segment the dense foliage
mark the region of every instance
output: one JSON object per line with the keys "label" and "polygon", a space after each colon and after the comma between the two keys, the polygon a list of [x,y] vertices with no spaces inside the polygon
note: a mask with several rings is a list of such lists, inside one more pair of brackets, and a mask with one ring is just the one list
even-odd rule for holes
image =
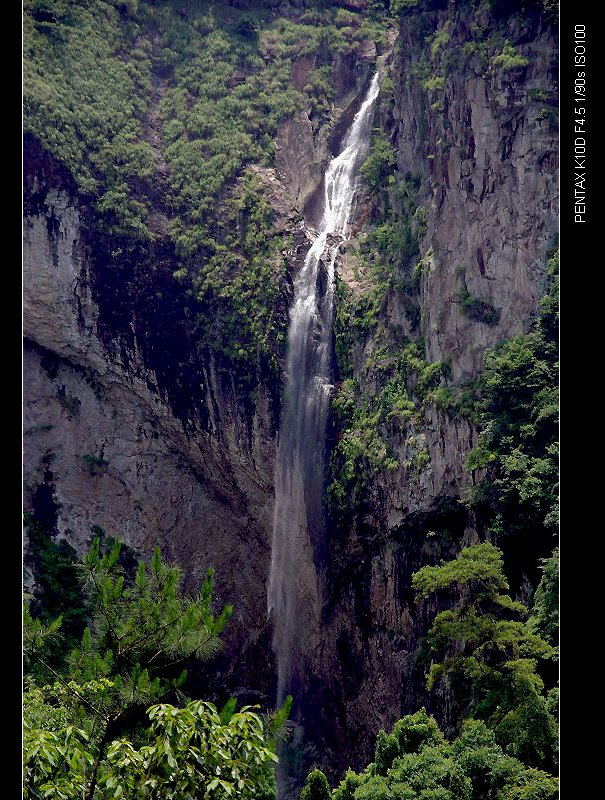
{"label": "dense foliage", "polygon": [[451,743],[447,742],[434,719],[422,709],[399,720],[388,735],[382,730],[378,735],[374,760],[360,773],[349,770],[342,781],[330,791],[326,779],[319,770],[312,771],[300,796],[302,800],[431,800],[553,800],[558,797],[557,780],[543,771],[525,766],[521,761],[505,753],[496,741],[494,734],[482,721],[470,720],[464,724],[460,736]]}
{"label": "dense foliage", "polygon": [[24,795],[28,800],[42,796],[67,800],[85,798],[123,798],[127,800],[138,798],[196,798],[201,790],[207,798],[239,797],[257,800],[268,800],[275,796],[272,766],[277,760],[274,750],[274,723],[268,724],[250,707],[244,707],[237,713],[226,707],[220,713],[212,703],[191,700],[182,709],[166,703],[153,705],[148,709],[149,727],[139,725],[132,739],[122,735],[112,740],[99,741],[89,715],[81,713],[84,705],[95,703],[95,708],[104,703],[114,687],[109,679],[97,681],[81,683],[73,681],[29,688],[24,697]]}
{"label": "dense foliage", "polygon": [[[95,0],[77,3],[66,0],[27,0],[24,6],[24,127],[74,175],[80,197],[91,215],[90,233],[105,268],[119,278],[135,265],[151,274],[158,258],[157,248],[170,244],[176,279],[182,284],[183,310],[201,354],[219,353],[218,365],[239,376],[238,385],[248,397],[261,374],[275,373],[278,356],[284,351],[286,318],[283,302],[286,279],[282,254],[288,248],[287,236],[271,227],[266,183],[250,179],[250,165],[271,166],[278,124],[304,108],[316,129],[328,120],[333,106],[333,67],[343,54],[354,54],[369,40],[384,47],[386,11],[382,3],[370,3],[364,15],[323,1],[308,8],[285,5],[277,16],[271,3],[249,3]],[[302,88],[291,81],[295,63],[313,62]],[[234,202],[252,209],[252,214],[238,214]]]}
{"label": "dense foliage", "polygon": [[557,712],[558,690],[553,686],[545,693],[545,680],[539,672],[558,656],[554,643],[558,594],[556,553],[544,562],[543,577],[528,619],[528,609],[505,593],[509,586],[503,571],[502,552],[487,542],[463,549],[457,558],[439,565],[422,567],[411,579],[420,601],[435,596],[452,607],[436,615],[427,638],[428,651],[443,660],[431,663],[427,684],[431,688],[447,682],[450,710],[458,713],[459,735],[449,743],[436,722],[424,709],[398,720],[390,733],[378,732],[374,761],[359,773],[349,770],[339,784],[331,789],[325,775],[318,769],[311,770],[300,796],[301,800],[545,800],[558,798],[558,781],[553,775],[557,761]]}
{"label": "dense foliage", "polygon": [[[462,721],[468,714],[483,718],[495,732],[497,741],[506,751],[532,766],[553,770],[556,763],[557,727],[540,672],[549,673],[547,662],[556,658],[556,650],[535,631],[525,619],[529,609],[503,592],[509,588],[503,570],[502,553],[488,542],[463,549],[457,558],[438,566],[426,566],[414,574],[412,582],[420,600],[436,593],[455,597],[451,609],[438,613],[427,636],[428,648],[442,660],[432,664],[427,681],[428,689],[440,682],[447,682]],[[557,591],[551,582],[551,591]]]}
{"label": "dense foliage", "polygon": [[[275,738],[288,713],[290,701],[277,713],[264,719],[249,706],[235,712],[235,700],[230,700],[220,712],[212,703],[187,699],[182,691],[187,672],[181,668],[184,661],[210,658],[220,646],[219,635],[232,610],[227,605],[217,617],[212,612],[212,570],[195,598],[183,597],[180,570],[165,563],[156,549],[149,565],[141,560],[131,581],[120,564],[120,541],[103,553],[98,538],[79,566],[89,600],[90,624],[85,630],[81,642],[60,667],[49,663],[48,653],[52,643],[61,635],[61,617],[46,624],[25,609],[24,642],[26,689],[24,696],[24,781],[26,798],[133,798],[195,797],[202,786],[208,798],[245,797],[259,800],[274,797]],[[186,704],[182,708],[163,702],[171,698]]]}
{"label": "dense foliage", "polygon": [[510,569],[530,569],[534,575],[538,558],[550,553],[556,542],[558,513],[558,252],[549,261],[550,290],[540,303],[539,313],[531,331],[508,340],[486,353],[484,371],[478,383],[474,414],[480,433],[477,444],[467,458],[467,466],[474,478],[467,500],[468,504],[497,538],[510,562]]}
{"label": "dense foliage", "polygon": [[534,594],[531,615],[527,623],[530,628],[553,646],[558,646],[559,624],[559,548],[557,547],[549,558],[541,559],[541,566],[542,576]]}
{"label": "dense foliage", "polygon": [[[81,194],[95,202],[103,220],[116,232],[128,230],[146,238],[152,234],[147,226],[153,179],[168,183],[168,196],[164,199],[175,226],[174,239],[183,253],[197,251],[196,240],[208,237],[205,227],[224,186],[241,172],[245,163],[265,163],[272,154],[277,123],[308,105],[310,97],[325,104],[332,87],[327,80],[337,54],[352,51],[368,36],[380,39],[382,32],[361,16],[329,5],[276,18],[263,7],[245,11],[222,3],[171,2],[167,0],[148,3],[94,0],[78,3],[61,0],[27,0],[24,10],[25,126],[74,174]],[[313,54],[318,64],[304,92],[296,90],[290,78],[293,60]]]}

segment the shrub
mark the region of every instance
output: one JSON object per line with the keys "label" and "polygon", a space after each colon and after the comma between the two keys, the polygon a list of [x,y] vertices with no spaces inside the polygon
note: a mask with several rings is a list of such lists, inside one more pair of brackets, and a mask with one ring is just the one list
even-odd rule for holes
{"label": "shrub", "polygon": [[360,170],[366,180],[371,191],[376,193],[385,188],[387,178],[392,172],[396,164],[397,153],[396,148],[392,146],[381,132],[377,132],[373,138],[369,154]]}
{"label": "shrub", "polygon": [[492,64],[501,68],[505,72],[511,71],[523,68],[529,65],[529,59],[519,53],[507,38],[504,43],[502,51],[492,58]]}
{"label": "shrub", "polygon": [[460,289],[458,296],[462,311],[466,316],[473,320],[492,326],[498,324],[500,317],[500,311],[488,302],[475,297],[471,296],[466,286]]}

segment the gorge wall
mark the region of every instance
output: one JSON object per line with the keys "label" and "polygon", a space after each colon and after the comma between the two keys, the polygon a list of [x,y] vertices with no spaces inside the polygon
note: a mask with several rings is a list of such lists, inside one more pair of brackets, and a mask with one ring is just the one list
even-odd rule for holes
{"label": "gorge wall", "polygon": [[[393,81],[393,96],[382,100],[381,130],[396,149],[396,170],[414,185],[407,215],[416,218],[418,287],[412,300],[396,286],[385,289],[374,331],[354,338],[349,354],[349,375],[357,384],[357,397],[372,402],[389,372],[379,372],[384,349],[394,357],[411,338],[422,342],[426,363],[447,363],[445,384],[456,393],[481,373],[486,349],[530,328],[547,285],[546,266],[548,254],[557,243],[558,197],[557,162],[557,33],[545,16],[528,12],[498,20],[485,5],[432,3],[432,9],[402,18],[389,73]],[[376,469],[366,485],[366,499],[355,516],[334,532],[327,567],[333,600],[325,612],[325,647],[317,674],[334,678],[308,691],[323,712],[317,729],[334,733],[330,763],[338,763],[345,741],[353,745],[339,763],[342,770],[365,745],[359,766],[372,759],[373,731],[390,729],[403,710],[424,705],[447,725],[450,718],[447,696],[430,696],[423,687],[427,665],[418,642],[436,608],[416,606],[410,587],[411,574],[425,563],[433,563],[490,534],[459,502],[469,484],[480,477],[465,470],[464,460],[477,441],[473,423],[430,401],[423,405],[420,419],[394,430],[386,426],[384,439],[399,461],[397,469]],[[373,278],[370,270],[350,247],[342,260],[340,277],[352,296],[362,298]],[[497,55],[507,37],[521,57],[503,65]],[[530,567],[513,589],[526,597],[536,579]],[[469,314],[464,297],[480,299],[492,314]],[[365,211],[379,223],[384,221],[384,195]],[[401,201],[394,190],[389,200],[396,210]]]}
{"label": "gorge wall", "polygon": [[[174,276],[179,257],[167,234],[162,196],[152,206],[157,236],[140,258],[116,260],[72,174],[34,135],[26,135],[24,253],[24,474],[26,507],[57,539],[66,538],[81,554],[95,532],[120,538],[139,553],[147,555],[155,545],[183,566],[190,586],[201,580],[209,564],[216,566],[216,602],[235,605],[214,679],[221,691],[272,705],[276,676],[266,609],[274,493],[274,465],[285,360],[284,348],[277,354],[277,372],[260,363],[253,392],[244,392],[221,356],[201,346],[192,322],[196,303]],[[444,364],[439,384],[456,393],[481,373],[484,350],[529,328],[547,284],[546,263],[557,234],[556,25],[539,4],[422,2],[401,17],[378,47],[369,36],[333,59],[329,72],[333,96],[328,114],[302,109],[276,129],[274,165],[256,164],[251,169],[273,211],[272,226],[281,239],[275,262],[275,316],[285,330],[293,277],[307,252],[302,220],[317,221],[322,175],[355,113],[377,63],[384,80],[375,124],[395,152],[394,179],[378,192],[367,191],[358,201],[353,237],[337,263],[343,310],[376,295],[377,278],[359,252],[364,236],[386,220],[406,220],[416,246],[407,261],[393,264],[370,326],[347,338],[347,376],[339,357],[337,400],[354,380],[356,402],[372,404],[379,395],[387,364],[410,342],[418,344],[425,365]],[[476,476],[465,471],[464,460],[478,438],[473,424],[428,398],[410,417],[383,425],[382,441],[392,454],[390,466],[378,462],[365,479],[361,501],[334,519],[318,569],[328,589],[321,640],[293,711],[302,728],[287,757],[294,786],[314,761],[334,774],[369,761],[377,731],[422,704],[448,725],[448,696],[429,696],[424,687],[425,664],[419,645],[435,607],[415,604],[410,582],[413,571],[489,534],[459,500]],[[311,53],[294,60],[290,77],[300,91],[321,59]],[[330,434],[334,450],[347,434],[335,413]],[[28,585],[35,584],[35,570],[26,540],[25,562]],[[350,13],[364,12],[365,2],[338,3]],[[514,589],[519,593],[531,591],[532,575]],[[413,289],[400,288],[413,275]]]}
{"label": "gorge wall", "polygon": [[[95,532],[119,538],[138,552],[148,554],[155,545],[186,569],[189,587],[199,584],[209,564],[217,568],[217,602],[237,597],[229,652],[243,651],[261,638],[271,520],[272,463],[274,439],[270,397],[261,391],[253,419],[243,417],[227,388],[218,383],[213,362],[192,365],[196,393],[202,401],[199,415],[185,423],[158,384],[157,374],[142,354],[136,333],[126,346],[118,329],[109,340],[99,334],[100,305],[112,300],[98,296],[91,274],[90,254],[78,201],[50,156],[40,153],[35,142],[28,142],[26,188],[38,202],[26,218],[24,228],[24,471],[26,507],[47,521],[55,537],[66,538],[80,554],[86,551]],[[179,325],[179,319],[153,317],[167,337],[172,335],[164,326]],[[171,274],[155,277],[151,289],[156,293]],[[127,291],[118,281],[112,288],[117,293]],[[130,321],[134,330],[136,308]]]}

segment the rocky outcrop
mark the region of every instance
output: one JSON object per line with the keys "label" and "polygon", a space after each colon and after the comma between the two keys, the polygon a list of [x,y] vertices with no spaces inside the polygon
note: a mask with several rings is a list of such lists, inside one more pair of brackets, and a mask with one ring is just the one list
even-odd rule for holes
{"label": "rocky outcrop", "polygon": [[[509,19],[500,29],[485,11],[463,8],[425,16],[426,29],[435,49],[436,34],[446,31],[439,60],[431,62],[431,77],[444,78],[443,89],[426,89],[427,79],[414,78],[415,66],[428,59],[412,23],[403,24],[396,54],[396,71],[403,79],[395,83],[395,135],[400,173],[421,173],[428,212],[427,230],[421,244],[423,253],[430,252],[430,266],[421,288],[422,330],[429,362],[450,358],[454,384],[475,377],[481,368],[483,352],[497,342],[527,330],[544,290],[546,254],[556,241],[558,226],[557,126],[554,120],[557,92],[556,31],[538,15]],[[487,55],[477,55],[477,30],[481,28],[513,43],[518,66],[499,59],[503,44],[485,45]],[[496,319],[486,321],[468,316],[459,295],[463,291],[493,307]]]}
{"label": "rocky outcrop", "polygon": [[[362,41],[357,51],[338,56],[332,70],[334,98],[328,120],[323,125],[313,124],[307,112],[302,111],[280,124],[276,138],[276,168],[281,181],[288,191],[293,205],[304,217],[307,224],[312,228],[318,226],[323,210],[323,176],[330,159],[339,153],[339,146],[357,111],[377,63],[376,45],[370,40]],[[315,58],[305,56],[294,63],[292,73],[292,83],[301,91],[304,87],[310,72],[315,66]],[[377,61],[382,62],[388,54],[388,49]]]}

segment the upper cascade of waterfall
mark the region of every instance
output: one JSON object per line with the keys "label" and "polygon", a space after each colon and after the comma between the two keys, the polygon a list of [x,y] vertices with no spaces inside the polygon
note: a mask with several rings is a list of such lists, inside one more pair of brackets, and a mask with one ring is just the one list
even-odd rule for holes
{"label": "upper cascade of waterfall", "polygon": [[367,94],[343,140],[343,149],[330,163],[325,174],[324,203],[323,215],[320,223],[318,236],[307,256],[320,256],[326,247],[328,234],[339,234],[346,237],[360,166],[368,151],[373,108],[376,99],[379,93],[379,75],[377,71],[373,77]]}

